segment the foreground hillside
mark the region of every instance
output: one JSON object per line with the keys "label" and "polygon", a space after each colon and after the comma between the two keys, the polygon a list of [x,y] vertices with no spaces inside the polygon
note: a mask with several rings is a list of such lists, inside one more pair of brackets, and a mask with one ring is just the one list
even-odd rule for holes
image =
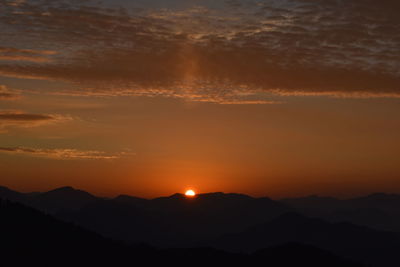
{"label": "foreground hillside", "polygon": [[[382,216],[381,221],[389,220],[398,211],[398,197],[394,195],[377,194],[361,198],[345,200],[314,197],[276,201],[265,197],[256,198],[241,194],[210,193],[188,198],[181,194],[152,199],[145,199],[123,195],[110,199],[93,196],[89,193],[69,187],[65,187],[42,193],[20,193],[0,186],[0,197],[20,203],[50,215],[54,219],[90,230],[95,237],[103,236],[111,240],[119,240],[131,245],[140,244],[147,244],[158,248],[171,249],[178,254],[183,251],[174,251],[177,247],[189,249],[184,252],[197,253],[190,248],[210,247],[231,253],[251,253],[273,247],[277,248],[287,244],[301,244],[331,252],[340,257],[379,267],[399,267],[400,263],[397,253],[400,247],[400,235],[397,233],[367,226],[371,221],[367,219],[356,224],[347,216],[333,218],[325,216],[336,210],[349,210],[362,210],[367,214],[369,209],[382,211],[392,215],[388,217]],[[297,252],[305,249],[303,245],[292,251]],[[30,218],[17,221],[28,223]],[[28,240],[38,240],[39,235]],[[376,213],[372,212],[370,217],[376,217]],[[83,249],[93,246],[86,244]],[[25,225],[20,225],[20,229],[25,229]],[[291,250],[286,245],[284,251]],[[241,254],[239,258],[248,256]]]}
{"label": "foreground hillside", "polygon": [[310,246],[298,244],[290,244],[264,249],[251,254],[237,253],[230,253],[211,248],[169,249],[162,250],[143,245],[138,246],[128,245],[110,240],[71,224],[62,222],[37,210],[4,200],[0,202],[0,234],[2,238],[0,245],[0,258],[4,266],[127,266],[157,266],[161,265],[184,266],[260,266],[260,262],[263,266],[302,266],[355,267],[362,265],[337,257],[326,251]]}

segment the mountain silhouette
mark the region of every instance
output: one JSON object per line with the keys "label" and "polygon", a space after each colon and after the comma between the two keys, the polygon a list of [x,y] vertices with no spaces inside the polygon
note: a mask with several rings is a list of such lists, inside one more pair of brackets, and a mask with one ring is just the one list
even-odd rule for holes
{"label": "mountain silhouette", "polygon": [[312,196],[300,198],[283,199],[282,202],[290,206],[294,209],[301,213],[309,216],[318,217],[333,222],[337,222],[346,221],[382,230],[392,231],[396,231],[400,232],[400,195],[394,194],[376,193],[367,196],[347,199],[340,199],[325,197]]}
{"label": "mountain silhouette", "polygon": [[[215,193],[201,194],[192,199],[188,199],[181,193],[149,200],[132,196],[121,195],[113,199],[105,200],[123,205],[130,205],[149,213],[154,213],[151,217],[159,217],[158,213],[177,213],[176,215],[186,214],[186,219],[192,214],[192,219],[197,219],[193,214],[204,215],[211,214],[211,210],[218,214],[223,209],[222,215],[213,217],[221,221],[224,214],[230,214],[227,218],[235,219],[232,213],[227,211],[238,208],[242,210],[243,214],[251,214],[247,217],[239,219],[240,223],[229,224],[225,229],[232,232],[242,227],[250,226],[289,211],[295,211],[311,217],[318,217],[331,222],[350,222],[381,230],[394,231],[400,232],[400,195],[393,194],[377,193],[362,197],[347,199],[338,199],[330,197],[312,196],[297,198],[292,198],[276,201],[266,198],[254,198],[241,194],[227,194],[219,192]],[[20,193],[5,187],[0,187],[0,197],[19,202],[34,207],[47,213],[70,217],[79,223],[79,218],[69,213],[78,212],[89,206],[96,209],[101,208],[96,206],[103,205],[105,198],[97,197],[86,192],[69,187],[62,187],[48,192]],[[262,216],[256,213],[264,214]]]}
{"label": "mountain silhouette", "polygon": [[59,217],[96,231],[111,238],[120,239],[132,242],[145,242],[160,246],[185,246],[203,241],[222,234],[241,230],[254,224],[266,221],[291,210],[285,205],[266,198],[255,198],[238,194],[208,193],[210,194],[200,194],[193,198],[188,198],[181,194],[176,194],[166,197],[146,200],[124,196],[113,199],[98,201],[79,210],[59,213]]}
{"label": "mountain silhouette", "polygon": [[394,210],[398,211],[398,209],[400,205],[400,195],[394,194],[379,193],[375,193],[364,197],[354,198],[346,201],[346,202],[358,207],[371,208],[377,208],[390,211],[390,210]]}
{"label": "mountain silhouette", "polygon": [[0,186],[0,198],[7,199],[12,201],[23,202],[27,197],[27,195],[12,190],[6,187],[2,186]]}
{"label": "mountain silhouette", "polygon": [[152,266],[215,266],[260,266],[260,263],[269,266],[291,266],[296,265],[312,267],[361,267],[362,265],[336,256],[333,254],[314,247],[300,244],[287,244],[283,246],[269,248],[252,254],[232,253],[206,247],[179,249],[180,248],[159,249],[144,245],[130,245],[104,238],[99,235],[68,223],[63,222],[32,208],[8,201],[0,200],[0,233],[1,237],[0,248],[0,257],[2,265],[7,266],[56,266],[60,267],[73,266],[135,266],[139,265]]}
{"label": "mountain silhouette", "polygon": [[190,248],[204,246],[237,253],[241,252],[252,253],[257,250],[280,246],[288,243],[309,246],[345,258],[364,262],[372,266],[400,266],[400,262],[395,256],[400,245],[398,233],[380,230],[392,227],[396,229],[396,218],[398,196],[380,193],[362,197],[342,200],[334,198],[314,196],[277,201],[265,197],[257,198],[241,194],[216,192],[197,195],[189,198],[179,193],[170,196],[151,199],[146,199],[124,195],[113,198],[96,197],[86,192],[69,187],[64,187],[41,193],[20,193],[0,186],[0,198],[8,199],[39,210],[70,225],[76,225],[112,240],[120,240],[129,244],[146,244],[160,248],[173,250],[178,247],[190,254]]}
{"label": "mountain silhouette", "polygon": [[136,197],[131,196],[127,195],[120,195],[115,198],[114,199],[115,202],[123,203],[133,205],[145,205],[148,201],[147,199]]}
{"label": "mountain silhouette", "polygon": [[332,252],[343,257],[349,258],[378,266],[400,266],[400,261],[395,252],[400,248],[400,235],[396,233],[373,230],[369,228],[348,223],[330,223],[318,218],[310,218],[297,213],[288,213],[268,222],[249,228],[243,232],[223,236],[207,244],[214,247],[234,252],[249,252],[277,245],[294,242],[315,246]]}
{"label": "mountain silhouette", "polygon": [[[281,245],[260,250],[252,254],[255,261],[258,262],[266,262],[266,266],[319,266],[330,267],[339,266],[343,267],[356,266],[363,266],[362,264],[358,264],[353,261],[343,259],[325,250],[319,249],[313,246],[296,243],[289,243]],[[273,265],[274,262],[277,265]]]}
{"label": "mountain silhouette", "polygon": [[78,210],[86,206],[91,203],[95,202],[100,199],[86,192],[81,190],[77,190],[71,187],[63,187],[53,190],[31,197],[31,202],[32,206],[33,206],[51,213],[57,212],[63,210]]}
{"label": "mountain silhouette", "polygon": [[0,187],[0,198],[6,199],[22,203],[28,206],[34,207],[47,213],[53,214],[59,212],[63,210],[78,210],[89,204],[102,199],[82,190],[78,190],[68,186],[41,193],[40,192],[28,193],[20,193],[12,190],[6,187]]}
{"label": "mountain silhouette", "polygon": [[0,248],[1,265],[8,266],[73,266],[80,262],[83,266],[90,263],[91,261],[99,263],[105,262],[112,263],[111,257],[104,257],[99,262],[97,252],[101,255],[119,255],[122,246],[115,242],[109,241],[102,237],[92,232],[80,228],[74,225],[59,221],[51,216],[46,215],[35,209],[18,204],[0,200],[0,233],[1,237]]}

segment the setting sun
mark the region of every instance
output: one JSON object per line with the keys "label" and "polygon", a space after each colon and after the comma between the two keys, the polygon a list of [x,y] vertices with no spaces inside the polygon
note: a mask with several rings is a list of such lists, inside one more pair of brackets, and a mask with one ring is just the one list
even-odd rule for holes
{"label": "setting sun", "polygon": [[185,193],[186,196],[188,197],[192,197],[196,195],[196,193],[192,190],[187,190]]}

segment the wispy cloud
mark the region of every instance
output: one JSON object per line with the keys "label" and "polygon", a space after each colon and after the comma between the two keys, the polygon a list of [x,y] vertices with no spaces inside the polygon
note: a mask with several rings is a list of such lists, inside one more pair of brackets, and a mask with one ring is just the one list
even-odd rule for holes
{"label": "wispy cloud", "polygon": [[21,97],[20,93],[14,90],[12,90],[7,87],[3,85],[0,85],[0,100],[13,100],[17,99]]}
{"label": "wispy cloud", "polygon": [[43,50],[21,49],[16,48],[12,47],[0,47],[0,62],[1,60],[10,61],[23,61],[34,62],[39,63],[50,62],[51,60],[49,56],[54,55],[57,53],[55,51]]}
{"label": "wispy cloud", "polygon": [[36,157],[41,157],[53,159],[64,160],[111,160],[118,159],[122,157],[131,156],[135,154],[128,152],[109,153],[103,151],[91,150],[65,149],[48,149],[38,148],[16,147],[0,147],[0,153],[16,154],[25,155]]}
{"label": "wispy cloud", "polygon": [[69,116],[67,116],[56,114],[39,114],[27,113],[20,111],[0,111],[0,130],[3,130],[8,127],[18,127],[27,128],[40,126],[55,123],[63,122],[68,121],[73,119]]}

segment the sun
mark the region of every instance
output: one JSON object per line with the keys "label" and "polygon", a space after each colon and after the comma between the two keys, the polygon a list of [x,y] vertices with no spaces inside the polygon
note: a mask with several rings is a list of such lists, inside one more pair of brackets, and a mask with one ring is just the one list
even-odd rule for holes
{"label": "sun", "polygon": [[191,190],[187,190],[185,193],[185,196],[190,197],[194,197],[196,195],[195,191],[190,189]]}

